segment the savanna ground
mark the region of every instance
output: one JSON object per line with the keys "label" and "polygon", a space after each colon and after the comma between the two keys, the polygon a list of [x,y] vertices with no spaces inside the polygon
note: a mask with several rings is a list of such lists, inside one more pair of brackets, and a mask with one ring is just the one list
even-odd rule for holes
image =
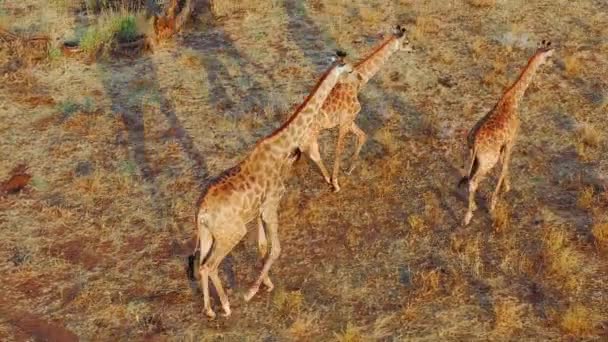
{"label": "savanna ground", "polygon": [[[34,178],[23,192],[0,199],[0,341],[78,338],[82,340],[225,340],[229,341],[412,340],[602,340],[608,337],[608,198],[607,117],[608,105],[608,5],[602,1],[530,1],[480,0],[458,1],[264,1],[218,6],[212,14],[203,7],[179,36],[134,59],[101,54],[97,58],[63,57],[57,47],[65,40],[81,39],[116,13],[91,14],[77,1],[0,0],[0,25],[20,34],[46,34],[52,38],[47,54],[38,59],[28,58],[27,52],[3,46],[0,52],[0,179],[5,179],[14,166],[25,162]],[[369,135],[358,170],[341,178],[342,192],[333,193],[310,160],[300,160],[282,203],[279,226],[283,253],[270,271],[277,289],[269,294],[262,291],[247,305],[241,297],[261,269],[253,233],[237,246],[220,269],[233,306],[233,316],[209,321],[202,313],[202,298],[186,281],[185,258],[194,247],[194,206],[205,180],[240,161],[257,140],[280,125],[311,88],[335,47],[345,49],[354,61],[370,51],[394,22],[405,24],[417,52],[396,54],[361,93],[363,108],[357,122]],[[482,184],[478,210],[468,228],[459,226],[465,209],[465,190],[457,188],[466,131],[489,110],[525,64],[540,39],[550,39],[558,46],[552,63],[541,68],[521,106],[522,127],[512,160],[512,191],[504,195],[495,216],[489,216],[485,203],[497,174]],[[336,132],[325,132],[321,145],[323,157],[331,166]],[[137,19],[137,30],[146,31],[145,21]]]}

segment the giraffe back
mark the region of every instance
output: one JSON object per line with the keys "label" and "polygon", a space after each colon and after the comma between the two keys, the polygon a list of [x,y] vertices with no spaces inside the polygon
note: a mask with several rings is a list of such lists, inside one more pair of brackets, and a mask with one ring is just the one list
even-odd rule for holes
{"label": "giraffe back", "polygon": [[484,146],[495,146],[499,148],[507,142],[514,139],[519,126],[519,119],[517,113],[517,107],[514,102],[507,98],[502,100],[487,114],[483,118],[479,120],[471,130],[467,138],[468,147],[472,149],[474,145],[479,147]]}

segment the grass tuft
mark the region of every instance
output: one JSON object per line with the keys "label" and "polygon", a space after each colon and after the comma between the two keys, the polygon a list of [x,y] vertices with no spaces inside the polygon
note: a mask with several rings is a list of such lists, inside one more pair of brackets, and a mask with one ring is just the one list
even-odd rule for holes
{"label": "grass tuft", "polygon": [[575,336],[582,337],[591,335],[598,324],[600,320],[599,315],[591,309],[581,304],[575,304],[570,306],[563,315],[561,319],[560,325],[563,330],[568,333]]}
{"label": "grass tuft", "polygon": [[591,209],[594,203],[594,188],[591,186],[587,186],[579,192],[578,198],[577,201],[577,205],[579,208],[587,210]]}
{"label": "grass tuft", "polygon": [[348,322],[347,325],[343,331],[339,333],[334,333],[334,340],[337,342],[360,342],[364,340],[363,327],[359,327],[352,324],[352,323]]}
{"label": "grass tuft", "polygon": [[608,246],[608,222],[598,222],[593,225],[592,230],[592,234],[594,238],[597,243],[606,246]]}
{"label": "grass tuft", "polygon": [[468,3],[471,5],[475,7],[481,8],[490,7],[494,7],[496,4],[496,0],[468,0]]}
{"label": "grass tuft", "polygon": [[494,305],[495,317],[495,329],[507,333],[511,333],[522,328],[523,326],[523,316],[529,305],[520,303],[516,298],[508,297],[500,300]]}
{"label": "grass tuft", "polygon": [[108,12],[100,17],[97,24],[88,28],[80,39],[80,46],[85,53],[93,54],[98,52],[103,49],[108,49],[116,39],[125,42],[132,41],[139,35],[135,14],[125,13]]}
{"label": "grass tuft", "polygon": [[273,298],[273,305],[278,312],[279,312],[281,316],[289,317],[293,317],[298,314],[301,310],[304,303],[304,299],[303,295],[301,291],[286,291],[282,289],[276,289]]}
{"label": "grass tuft", "polygon": [[507,204],[503,202],[498,202],[495,209],[492,215],[492,219],[494,231],[497,233],[503,233],[509,229],[510,225],[510,219],[511,215],[510,210]]}

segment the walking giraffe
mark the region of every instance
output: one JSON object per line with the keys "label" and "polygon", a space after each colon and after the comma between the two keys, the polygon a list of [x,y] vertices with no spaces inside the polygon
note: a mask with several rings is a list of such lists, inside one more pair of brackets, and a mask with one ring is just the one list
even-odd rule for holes
{"label": "walking giraffe", "polygon": [[[413,52],[405,33],[405,29],[397,25],[391,36],[380,44],[372,53],[355,65],[355,71],[348,77],[340,81],[333,89],[323,105],[308,142],[303,152],[308,155],[310,159],[314,161],[319,168],[326,182],[332,185],[337,193],[340,189],[338,178],[341,156],[343,151],[345,135],[349,132],[353,133],[358,140],[350,167],[346,173],[350,174],[354,169],[358,160],[361,149],[367,138],[366,133],[354,122],[361,108],[357,93],[380,69],[394,52],[401,51]],[[339,130],[331,179],[319,153],[318,137],[321,130],[330,129],[337,126]]]}
{"label": "walking giraffe", "polygon": [[512,86],[507,90],[492,110],[476,123],[467,136],[467,144],[470,160],[470,164],[467,176],[461,179],[459,186],[468,182],[468,208],[462,224],[467,225],[470,221],[476,208],[475,199],[475,194],[479,184],[500,159],[502,167],[498,181],[490,203],[490,212],[494,211],[501,185],[507,193],[510,189],[509,172],[509,165],[512,151],[519,126],[518,109],[520,101],[538,69],[554,53],[550,42],[543,40],[537,50]]}
{"label": "walking giraffe", "polygon": [[[258,232],[264,236],[259,238],[261,249],[265,249],[264,225],[271,243],[269,255],[257,280],[245,295],[245,301],[250,300],[257,292],[263,282],[270,292],[274,287],[268,275],[269,269],[280,253],[280,245],[278,237],[278,211],[279,203],[285,191],[284,181],[292,164],[298,157],[304,142],[323,102],[341,76],[353,71],[353,67],[343,62],[344,53],[338,53],[339,59],[322,76],[311,93],[284,124],[274,132],[257,143],[252,152],[236,166],[226,171],[212,182],[202,195],[197,207],[196,222],[198,231],[197,244],[199,251],[199,272],[203,291],[204,309],[207,315],[212,318],[216,316],[210,305],[208,282],[210,277],[219,296],[224,312],[224,317],[231,314],[229,302],[218,275],[218,266],[223,259],[246,234],[246,224],[258,218]],[[190,257],[191,263],[194,258]]]}

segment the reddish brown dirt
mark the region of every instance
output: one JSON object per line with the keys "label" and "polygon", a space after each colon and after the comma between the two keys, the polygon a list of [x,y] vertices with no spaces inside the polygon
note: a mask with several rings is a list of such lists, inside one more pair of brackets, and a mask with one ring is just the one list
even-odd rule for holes
{"label": "reddish brown dirt", "polygon": [[78,336],[69,330],[65,328],[61,322],[46,320],[34,314],[17,310],[2,303],[0,306],[0,316],[6,317],[7,321],[18,329],[20,333],[36,341],[57,341],[66,342],[79,341]]}

